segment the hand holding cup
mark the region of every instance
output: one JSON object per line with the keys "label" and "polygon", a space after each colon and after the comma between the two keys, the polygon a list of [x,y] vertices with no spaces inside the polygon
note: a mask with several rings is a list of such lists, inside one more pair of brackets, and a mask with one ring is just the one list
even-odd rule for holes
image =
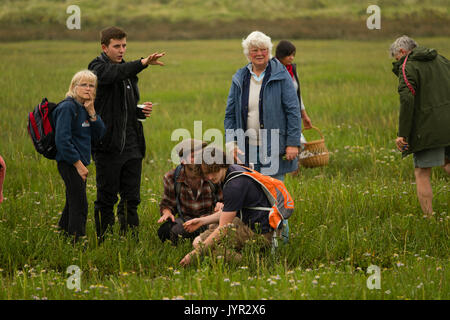
{"label": "hand holding cup", "polygon": [[141,122],[145,121],[147,117],[150,117],[152,110],[153,105],[157,105],[157,103],[148,102],[144,102],[144,104],[141,104],[137,105],[137,115],[138,121],[142,121]]}

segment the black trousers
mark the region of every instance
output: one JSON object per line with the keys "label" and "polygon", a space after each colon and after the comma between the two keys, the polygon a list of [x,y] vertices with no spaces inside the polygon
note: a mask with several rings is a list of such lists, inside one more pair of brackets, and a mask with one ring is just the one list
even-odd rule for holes
{"label": "black trousers", "polygon": [[86,193],[86,182],[81,177],[74,166],[63,161],[59,161],[57,165],[58,170],[64,182],[66,189],[66,201],[65,206],[58,224],[61,229],[68,235],[75,236],[75,241],[81,236],[85,236],[86,232],[86,225],[88,210],[88,205]]}
{"label": "black trousers", "polygon": [[142,158],[129,158],[125,155],[111,156],[110,154],[96,153],[94,158],[96,166],[97,200],[95,202],[95,220],[97,236],[101,242],[105,233],[108,229],[112,231],[112,227],[115,221],[114,207],[118,200],[118,195],[120,195],[120,201],[118,205],[117,214],[120,225],[121,234],[125,234],[128,230],[128,228],[132,229],[134,235],[137,237],[137,228],[139,224],[137,209],[140,202],[140,190],[142,166]]}

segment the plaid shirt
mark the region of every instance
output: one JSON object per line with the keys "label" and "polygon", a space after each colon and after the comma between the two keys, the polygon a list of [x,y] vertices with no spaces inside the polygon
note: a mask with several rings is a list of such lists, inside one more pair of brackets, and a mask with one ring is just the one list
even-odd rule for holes
{"label": "plaid shirt", "polygon": [[[183,167],[177,180],[180,184],[180,196],[179,194],[181,208],[183,215],[186,219],[196,218],[204,215],[208,215],[214,213],[215,204],[214,202],[215,198],[208,182],[202,179],[199,190],[198,189],[195,197],[192,189],[187,182],[184,169]],[[166,173],[163,178],[164,186],[164,194],[160,204],[160,214],[165,209],[169,209],[174,215],[177,211],[174,178],[175,169]],[[216,192],[218,201],[223,203],[223,198],[222,189],[216,185]]]}

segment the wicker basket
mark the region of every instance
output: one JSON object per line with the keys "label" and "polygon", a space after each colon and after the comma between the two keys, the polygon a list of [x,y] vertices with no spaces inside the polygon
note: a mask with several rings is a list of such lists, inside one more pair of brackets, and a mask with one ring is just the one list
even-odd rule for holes
{"label": "wicker basket", "polygon": [[316,127],[312,126],[312,128],[319,132],[321,139],[308,142],[304,143],[304,148],[299,155],[299,165],[307,168],[311,168],[324,166],[328,165],[329,159],[329,152],[325,145],[324,137],[320,130]]}

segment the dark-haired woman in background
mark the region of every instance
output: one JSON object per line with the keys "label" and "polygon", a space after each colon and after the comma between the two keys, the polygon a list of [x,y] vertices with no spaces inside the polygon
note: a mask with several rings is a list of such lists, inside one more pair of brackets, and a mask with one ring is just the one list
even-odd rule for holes
{"label": "dark-haired woman in background", "polygon": [[[296,52],[296,48],[294,44],[289,41],[285,40],[281,40],[278,44],[276,48],[276,57],[286,68],[290,74],[292,78],[295,89],[296,89],[298,98],[300,103],[301,111],[301,116],[303,124],[303,129],[310,129],[312,126],[311,120],[307,114],[301,97],[300,84],[298,77],[297,68],[297,64],[293,63],[295,56]],[[302,133],[301,139],[302,144],[306,142]]]}

